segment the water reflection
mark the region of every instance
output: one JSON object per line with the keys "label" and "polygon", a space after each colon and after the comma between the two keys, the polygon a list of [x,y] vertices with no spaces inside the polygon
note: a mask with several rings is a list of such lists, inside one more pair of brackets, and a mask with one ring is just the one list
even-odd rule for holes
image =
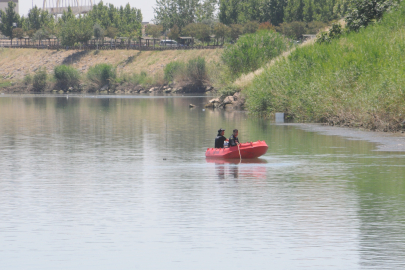
{"label": "water reflection", "polygon": [[206,163],[214,163],[217,175],[219,179],[226,179],[230,178],[235,179],[239,179],[240,174],[244,178],[253,178],[262,179],[266,178],[266,167],[259,164],[267,164],[267,160],[258,158],[252,159],[241,159],[243,160],[235,159],[220,159],[206,158]]}

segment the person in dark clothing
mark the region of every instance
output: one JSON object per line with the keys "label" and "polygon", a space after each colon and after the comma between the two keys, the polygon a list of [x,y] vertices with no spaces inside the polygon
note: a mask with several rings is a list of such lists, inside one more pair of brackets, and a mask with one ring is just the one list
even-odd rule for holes
{"label": "person in dark clothing", "polygon": [[235,129],[234,128],[233,133],[230,137],[229,140],[229,146],[235,146],[239,145],[239,140],[237,136],[238,136],[238,131],[239,130]]}
{"label": "person in dark clothing", "polygon": [[229,140],[224,136],[224,134],[225,130],[221,128],[221,129],[218,130],[218,134],[216,138],[215,139],[215,148],[224,148],[224,142]]}

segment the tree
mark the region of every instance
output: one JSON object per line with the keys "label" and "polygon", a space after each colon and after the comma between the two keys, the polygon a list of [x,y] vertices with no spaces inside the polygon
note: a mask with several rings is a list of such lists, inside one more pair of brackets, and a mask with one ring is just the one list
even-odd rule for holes
{"label": "tree", "polygon": [[108,29],[110,26],[118,30],[115,36],[119,36],[131,38],[132,37],[141,35],[142,25],[142,15],[140,9],[132,8],[128,3],[125,7],[121,6],[118,9],[111,4],[105,6],[101,0],[97,5],[93,6],[93,8],[87,15],[93,23],[99,24],[103,29]]}
{"label": "tree", "polygon": [[[104,29],[97,23],[95,23],[93,27],[93,34],[96,40],[99,42],[99,40],[104,38]],[[97,50],[98,48],[98,42],[97,44]]]}
{"label": "tree", "polygon": [[303,0],[289,0],[284,10],[284,22],[301,21],[303,20],[303,12],[304,4]]}
{"label": "tree", "polygon": [[212,19],[213,17],[217,0],[156,0],[156,6],[154,7],[154,11],[155,15],[154,22],[163,26],[163,29],[166,30],[172,28],[175,24],[181,30],[186,26],[191,23],[200,22],[206,19]]}
{"label": "tree", "polygon": [[60,22],[63,23],[65,23],[71,20],[75,19],[75,17],[70,6],[69,5],[67,12],[65,11],[63,11],[63,14],[62,14]]}
{"label": "tree", "polygon": [[219,18],[220,22],[226,24],[226,25],[239,23],[238,17],[239,17],[240,10],[239,6],[240,2],[240,0],[219,0]]}
{"label": "tree", "polygon": [[152,38],[157,38],[161,36],[163,31],[163,26],[161,25],[156,25],[150,24],[145,27],[145,33],[148,35],[154,37]]}
{"label": "tree", "polygon": [[67,46],[74,46],[75,44],[80,42],[82,44],[87,42],[92,37],[93,31],[92,23],[89,17],[80,17],[78,18],[72,18],[67,21],[63,26],[61,30],[60,35],[62,45]]}
{"label": "tree", "polygon": [[81,42],[79,43],[84,44],[88,42],[91,38],[93,34],[93,30],[92,23],[91,19],[86,16],[87,17],[79,17],[76,21],[75,19],[76,25],[76,42]]}
{"label": "tree", "polygon": [[20,39],[22,39],[24,36],[24,32],[22,28],[15,28],[11,31],[13,31],[13,37]]}
{"label": "tree", "polygon": [[287,4],[287,0],[264,0],[261,8],[262,10],[262,16],[261,21],[268,21],[272,24],[276,26],[283,22],[284,14],[284,8],[285,8]]}
{"label": "tree", "polygon": [[287,23],[283,23],[281,24],[276,28],[278,32],[280,32],[286,36],[296,40],[301,39],[303,34],[305,33],[305,23],[303,22],[293,21],[295,22]]}
{"label": "tree", "polygon": [[258,22],[254,21],[250,21],[246,22],[243,26],[243,34],[250,33],[254,33],[258,30],[259,24]]}
{"label": "tree", "polygon": [[229,37],[233,40],[237,40],[242,33],[242,29],[243,29],[242,25],[238,24],[231,24],[230,26]]}
{"label": "tree", "polygon": [[112,39],[115,39],[117,36],[119,32],[119,30],[117,28],[113,27],[108,27],[106,32],[106,36]]}
{"label": "tree", "polygon": [[204,42],[204,41],[208,43],[210,39],[210,34],[211,30],[209,26],[206,24],[200,23],[196,23],[198,24],[195,24],[196,33],[195,37],[201,41]]}
{"label": "tree", "polygon": [[214,27],[213,32],[217,40],[222,39],[222,45],[224,42],[224,40],[226,36],[228,36],[229,31],[230,33],[230,28],[227,26],[221,23],[217,23]]}
{"label": "tree", "polygon": [[352,7],[349,9],[348,14],[346,18],[346,27],[351,31],[357,31],[361,28],[365,27],[373,21],[377,19],[377,21],[381,19],[385,11],[389,9],[393,4],[393,2],[389,0],[352,0],[351,3]]}
{"label": "tree", "polygon": [[19,16],[15,11],[16,4],[14,2],[10,1],[8,4],[7,8],[4,10],[6,11],[0,10],[0,16],[1,20],[0,25],[0,32],[4,35],[10,38],[11,41],[14,38],[13,33],[13,27],[15,26],[17,27],[20,20]]}
{"label": "tree", "polygon": [[206,0],[201,3],[199,3],[196,7],[196,21],[198,22],[202,22],[208,20],[213,20],[214,18],[214,14],[216,9],[217,3],[218,5],[218,0]]}
{"label": "tree", "polygon": [[195,23],[191,23],[187,25],[181,30],[181,33],[186,36],[195,37],[196,37],[197,33],[197,27]]}
{"label": "tree", "polygon": [[33,6],[35,7],[29,10],[27,21],[28,27],[28,29],[32,29],[37,30],[41,28],[41,21],[40,16],[41,12],[40,9],[37,8],[37,6]]}
{"label": "tree", "polygon": [[263,22],[265,23],[261,23],[258,28],[258,30],[267,30],[276,31],[276,29],[274,25],[273,25],[269,22]]}
{"label": "tree", "polygon": [[35,41],[39,41],[41,45],[41,41],[44,39],[45,39],[49,38],[49,34],[45,29],[41,28],[42,29],[38,29],[35,33],[33,37],[34,42]]}
{"label": "tree", "polygon": [[312,22],[313,20],[314,11],[313,0],[304,0],[303,15],[303,20],[306,22]]}
{"label": "tree", "polygon": [[180,36],[180,31],[178,27],[176,26],[178,25],[174,25],[170,30],[169,34],[168,35],[169,39],[174,40],[178,40]]}

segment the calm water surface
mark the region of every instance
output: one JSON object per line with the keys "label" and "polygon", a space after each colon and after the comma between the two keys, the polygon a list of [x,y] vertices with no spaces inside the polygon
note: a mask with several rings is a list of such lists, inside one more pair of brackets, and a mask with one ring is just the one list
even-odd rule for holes
{"label": "calm water surface", "polygon": [[[341,137],[321,135],[248,117],[242,112],[201,110],[208,97],[157,97],[59,96],[4,96],[0,96],[0,269],[267,269],[405,269],[405,153],[374,152],[375,145],[364,141],[352,141]],[[238,128],[241,141],[265,140],[269,146],[268,154],[252,163],[215,163],[206,161],[204,154],[207,147],[212,147],[219,127],[225,128],[227,138],[233,128]],[[191,103],[198,105],[193,110],[187,106]]]}

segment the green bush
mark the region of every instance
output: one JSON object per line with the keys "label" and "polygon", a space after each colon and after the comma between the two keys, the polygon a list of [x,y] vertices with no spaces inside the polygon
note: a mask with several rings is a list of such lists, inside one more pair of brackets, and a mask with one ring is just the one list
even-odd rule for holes
{"label": "green bush", "polygon": [[207,76],[205,58],[203,57],[199,57],[194,59],[190,59],[187,65],[187,74],[188,80],[194,84],[198,85],[202,85]]}
{"label": "green bush", "polygon": [[100,87],[104,86],[104,85],[108,84],[110,85],[116,78],[116,70],[112,65],[108,64],[98,64],[93,67],[90,67],[87,74],[87,78],[93,83],[94,83]]}
{"label": "green bush", "polygon": [[270,31],[262,30],[252,34],[248,34],[240,37],[236,44],[232,45],[226,47],[222,55],[222,59],[224,63],[230,70],[235,77],[237,77],[242,74],[251,72],[261,67],[272,59],[288,49],[292,46],[292,42],[280,34]]}
{"label": "green bush", "polygon": [[175,80],[180,81],[186,81],[189,83],[196,85],[202,85],[207,76],[205,57],[199,57],[194,59],[190,59],[187,63],[176,61],[171,62],[167,64],[164,70],[164,80],[167,82],[171,82]]}
{"label": "green bush", "polygon": [[46,88],[47,80],[47,73],[45,68],[39,68],[35,73],[33,77],[33,87],[34,91],[42,91]]}
{"label": "green bush", "polygon": [[332,39],[336,39],[340,37],[342,35],[343,31],[342,26],[338,23],[333,23],[331,27],[328,32],[322,32],[317,36],[316,43],[330,43]]}
{"label": "green bush", "polygon": [[142,72],[138,74],[136,73],[131,75],[127,74],[124,74],[119,78],[118,79],[121,83],[126,82],[128,82],[137,85],[146,86],[153,85],[155,82],[154,78],[150,76],[149,77],[145,71],[140,71]]}
{"label": "green bush", "polygon": [[181,73],[183,73],[185,68],[185,64],[179,61],[172,61],[165,66],[164,71],[164,77],[165,81],[170,82],[174,81],[175,77]]}
{"label": "green bush", "polygon": [[70,87],[76,87],[79,85],[80,81],[80,75],[78,71],[74,68],[70,66],[62,65],[55,67],[54,72],[54,76],[57,82],[57,85],[62,89],[67,89]]}
{"label": "green bush", "polygon": [[25,76],[23,80],[24,84],[27,85],[31,84],[33,79],[32,80],[32,76],[29,74],[25,75]]}

